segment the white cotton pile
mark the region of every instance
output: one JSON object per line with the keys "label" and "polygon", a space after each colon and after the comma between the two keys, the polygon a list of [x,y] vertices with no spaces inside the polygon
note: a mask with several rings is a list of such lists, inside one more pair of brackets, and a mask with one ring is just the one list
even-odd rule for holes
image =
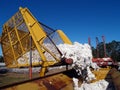
{"label": "white cotton pile", "polygon": [[[29,51],[24,54],[24,55],[17,59],[18,63],[18,64],[22,65],[30,63],[30,51]],[[32,63],[39,63],[41,60],[41,58],[38,51],[36,50],[32,50]],[[60,58],[60,54],[58,52],[55,48],[56,47],[52,47],[54,46],[48,43],[47,43],[43,45],[54,54],[58,57],[56,58]],[[46,51],[45,50],[44,54],[48,62],[49,61],[55,61],[55,59]],[[14,65],[14,62],[13,63]]]}
{"label": "white cotton pile", "polygon": [[73,77],[74,86],[74,90],[107,90],[109,83],[108,82],[104,80],[100,80],[94,83],[86,84],[88,83],[84,83],[80,86],[82,87],[78,87],[78,79],[74,78]]}
{"label": "white cotton pile", "polygon": [[94,67],[92,68],[97,69],[99,68],[96,64],[92,62],[92,57],[93,59],[92,54],[92,52],[91,47],[87,44],[81,44],[77,42],[74,42],[73,45],[63,44],[58,45],[58,47],[62,53],[63,55],[63,57],[70,58],[74,59],[73,60],[73,62],[72,66],[76,71],[78,74],[79,75],[83,76],[84,79],[88,82],[89,82],[94,79],[95,79],[95,76],[91,71],[89,67]]}
{"label": "white cotton pile", "polygon": [[[19,60],[17,60],[19,64],[24,65],[25,64],[29,64],[30,62],[30,51],[24,54],[24,55],[19,58],[17,59]],[[32,50],[32,63],[36,63],[40,62],[41,59],[39,54],[37,50]]]}
{"label": "white cotton pile", "polygon": [[[88,82],[89,82],[94,79],[95,79],[95,77],[93,73],[91,71],[89,67],[93,67],[94,69],[98,69],[98,66],[94,63],[92,61],[92,52],[91,47],[87,44],[81,44],[77,42],[74,42],[72,45],[68,44],[61,44],[57,45],[57,46],[62,53],[64,55],[61,57],[69,58],[73,59],[73,63],[72,66],[76,71],[78,74],[79,75],[83,76],[84,79]],[[30,59],[30,52],[25,53],[22,57],[21,56],[18,60],[18,63],[22,65],[29,63]],[[33,50],[32,53],[32,63],[39,63],[41,60],[40,56],[37,50]],[[59,58],[60,56],[61,55],[57,52],[56,52],[55,48],[52,47],[54,46],[48,43],[47,43],[43,45],[47,48]],[[51,60],[56,60],[47,52],[44,53],[44,54],[49,62],[50,59]]]}

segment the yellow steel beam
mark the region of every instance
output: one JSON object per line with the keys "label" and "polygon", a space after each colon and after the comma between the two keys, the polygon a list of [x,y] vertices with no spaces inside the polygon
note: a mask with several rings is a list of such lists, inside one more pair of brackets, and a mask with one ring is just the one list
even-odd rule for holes
{"label": "yellow steel beam", "polygon": [[72,44],[72,43],[68,37],[64,34],[62,30],[57,30],[57,32],[62,40],[63,40],[64,43],[68,44]]}
{"label": "yellow steel beam", "polygon": [[46,34],[43,29],[38,22],[32,15],[28,9],[26,8],[21,8],[20,6],[20,11],[22,15],[27,26],[31,36],[32,36],[32,38],[35,44],[40,56],[41,56],[42,61],[43,61],[41,70],[40,75],[40,76],[44,76],[45,74],[46,67],[50,65],[47,63],[46,57],[45,57],[43,52],[42,51],[44,50],[41,49],[41,45],[43,41],[46,37]]}
{"label": "yellow steel beam", "polygon": [[35,19],[27,8],[21,8],[20,6],[20,11],[23,16],[25,22],[29,30],[30,34],[31,35],[34,42],[41,57],[43,61],[46,61],[46,59],[44,55],[45,54],[43,54],[38,42],[41,38],[44,38],[40,41],[42,42],[46,36],[45,32],[43,30],[40,26],[36,19]]}

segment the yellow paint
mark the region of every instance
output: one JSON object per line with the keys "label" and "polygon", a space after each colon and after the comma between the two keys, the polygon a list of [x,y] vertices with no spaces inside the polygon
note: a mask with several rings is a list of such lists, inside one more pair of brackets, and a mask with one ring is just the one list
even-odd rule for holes
{"label": "yellow paint", "polygon": [[95,82],[106,78],[110,70],[109,66],[108,68],[101,68],[97,71],[93,71],[94,75],[95,75],[96,79],[91,82]]}

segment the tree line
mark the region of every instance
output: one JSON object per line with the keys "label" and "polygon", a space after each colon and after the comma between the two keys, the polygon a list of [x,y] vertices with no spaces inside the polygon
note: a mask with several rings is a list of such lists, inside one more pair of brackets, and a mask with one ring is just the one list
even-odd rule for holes
{"label": "tree line", "polygon": [[[108,43],[105,44],[106,48],[106,55],[107,57],[111,57],[114,61],[119,61],[120,63],[120,42],[118,41],[113,40],[112,42]],[[92,53],[94,58],[98,58],[97,57],[101,58],[105,57],[104,44],[105,43],[101,42],[96,46],[97,48],[92,47]]]}

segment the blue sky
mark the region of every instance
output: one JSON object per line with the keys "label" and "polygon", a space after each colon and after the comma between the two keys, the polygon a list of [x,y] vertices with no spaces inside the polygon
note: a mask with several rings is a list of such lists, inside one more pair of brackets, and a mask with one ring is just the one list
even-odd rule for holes
{"label": "blue sky", "polygon": [[2,25],[13,15],[17,12],[20,6],[25,7],[27,7],[37,19],[38,20],[51,27],[55,29],[60,29],[64,31],[66,35],[70,38],[72,42],[76,42],[75,41],[82,43],[87,43],[88,41],[88,37],[91,37],[91,44],[95,46],[95,37],[98,37],[100,42],[101,40],[102,42],[101,36],[104,35],[106,39],[106,42],[110,42],[113,40],[120,41],[119,35],[120,33],[120,0],[0,0],[0,35],[2,32]]}

